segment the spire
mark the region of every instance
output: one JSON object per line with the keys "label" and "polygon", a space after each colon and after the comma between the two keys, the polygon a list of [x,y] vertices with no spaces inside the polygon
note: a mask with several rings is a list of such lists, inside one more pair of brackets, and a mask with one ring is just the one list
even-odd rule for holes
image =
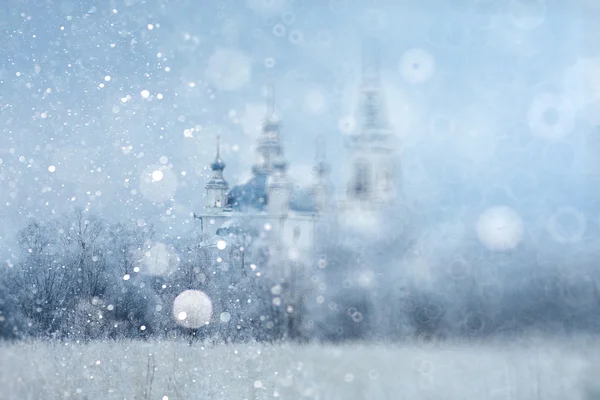
{"label": "spire", "polygon": [[225,163],[223,161],[220,157],[220,135],[217,135],[216,157],[211,165],[211,169],[214,171],[223,171],[225,167]]}
{"label": "spire", "polygon": [[267,209],[270,213],[278,215],[286,214],[289,208],[292,192],[292,184],[287,176],[287,161],[282,153],[275,153],[270,160],[271,162],[271,170],[266,182],[267,190]]}
{"label": "spire", "polygon": [[217,145],[216,148],[216,156],[218,160],[220,157],[220,135],[217,135],[216,140]]}
{"label": "spire", "polygon": [[376,131],[388,130],[389,126],[384,103],[381,87],[380,68],[380,44],[375,38],[367,38],[363,40],[362,57],[361,101],[362,126],[363,134],[372,133]]}
{"label": "spire", "polygon": [[313,169],[319,179],[329,172],[329,166],[326,162],[326,141],[324,135],[321,134],[316,137],[315,142],[315,164]]}
{"label": "spire", "polygon": [[253,168],[253,174],[268,173],[272,170],[274,160],[279,156],[283,155],[283,150],[280,139],[280,133],[281,125],[279,120],[275,113],[274,88],[271,83],[267,88],[266,92],[267,112],[263,121],[262,132],[257,139],[256,154],[256,162]]}
{"label": "spire", "polygon": [[211,178],[207,183],[205,187],[206,191],[206,205],[205,207],[208,213],[213,214],[221,212],[227,208],[227,193],[229,189],[228,183],[223,176],[223,172],[225,168],[225,164],[220,156],[220,137],[217,135],[216,146],[216,155],[215,159],[210,166],[213,173]]}
{"label": "spire", "polygon": [[373,37],[364,39],[362,49],[362,69],[358,112],[359,128],[358,133],[346,136],[346,144],[350,161],[346,171],[347,179],[346,201],[358,204],[358,208],[371,207],[382,202],[388,202],[393,196],[393,186],[395,138],[388,121],[381,82],[380,67],[380,45]]}
{"label": "spire", "polygon": [[266,90],[267,112],[267,118],[272,115],[274,114],[275,96],[274,85],[270,84],[268,84]]}
{"label": "spire", "polygon": [[323,161],[325,160],[326,148],[326,142],[325,138],[323,134],[318,134],[315,140],[316,149],[315,154],[315,159],[318,163],[318,161]]}
{"label": "spire", "polygon": [[263,123],[263,134],[272,131],[278,131],[279,127],[279,122],[278,118],[275,114],[275,90],[273,84],[268,84],[266,90],[266,99],[267,111]]}
{"label": "spire", "polygon": [[364,38],[362,45],[362,78],[363,88],[368,84],[379,86],[380,82],[380,44],[375,38]]}
{"label": "spire", "polygon": [[314,179],[311,190],[316,209],[320,212],[324,212],[330,209],[332,198],[332,187],[328,176],[330,169],[328,164],[325,159],[325,138],[322,134],[317,136],[316,141],[316,145],[315,164],[313,168],[314,174]]}

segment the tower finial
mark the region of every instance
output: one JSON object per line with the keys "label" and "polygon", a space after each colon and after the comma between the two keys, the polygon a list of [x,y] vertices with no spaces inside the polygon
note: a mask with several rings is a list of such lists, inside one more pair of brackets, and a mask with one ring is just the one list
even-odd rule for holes
{"label": "tower finial", "polygon": [[363,84],[370,83],[378,83],[380,76],[380,46],[378,41],[372,37],[364,37],[362,45],[362,76]]}
{"label": "tower finial", "polygon": [[388,129],[388,121],[384,105],[380,74],[380,46],[379,41],[374,37],[368,36],[363,39],[362,58],[362,67],[361,100],[362,104],[361,109],[363,130],[368,131]]}
{"label": "tower finial", "polygon": [[268,84],[266,90],[267,111],[267,115],[270,116],[274,114],[275,99],[274,86],[273,84]]}
{"label": "tower finial", "polygon": [[322,179],[329,171],[329,166],[325,160],[326,144],[325,137],[323,134],[319,134],[316,138],[315,164],[312,170],[315,172],[318,179]]}
{"label": "tower finial", "polygon": [[214,171],[223,171],[225,167],[225,163],[223,161],[220,157],[220,135],[217,135],[216,146],[216,156],[214,161],[211,165],[211,169]]}
{"label": "tower finial", "polygon": [[216,156],[218,160],[220,157],[220,134],[217,134],[216,139]]}
{"label": "tower finial", "polygon": [[322,134],[318,134],[315,140],[316,149],[315,147],[315,160],[318,161],[324,161],[326,152],[326,143],[325,136]]}
{"label": "tower finial", "polygon": [[266,98],[267,112],[263,121],[263,133],[268,133],[279,132],[280,126],[279,119],[275,113],[274,86],[273,84],[268,84],[266,87]]}

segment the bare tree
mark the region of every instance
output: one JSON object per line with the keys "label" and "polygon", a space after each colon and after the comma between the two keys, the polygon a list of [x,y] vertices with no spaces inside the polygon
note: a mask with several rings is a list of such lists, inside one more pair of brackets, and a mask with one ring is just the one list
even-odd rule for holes
{"label": "bare tree", "polygon": [[70,295],[73,285],[60,253],[56,240],[57,227],[54,223],[42,224],[35,222],[31,222],[19,233],[19,242],[21,250],[21,258],[11,270],[8,278],[10,286],[21,312],[29,321],[29,326],[32,330],[44,335],[52,334],[57,331],[61,319],[70,307],[73,299]]}
{"label": "bare tree", "polygon": [[70,265],[70,271],[77,284],[74,288],[74,295],[89,300],[102,295],[107,285],[106,278],[107,264],[102,253],[102,235],[106,230],[102,222],[98,217],[91,215],[85,210],[78,208],[70,215],[65,217],[61,224],[60,237],[64,246],[63,251],[71,256]]}
{"label": "bare tree", "polygon": [[140,255],[142,255],[145,245],[155,237],[154,227],[145,225],[140,227],[135,223],[126,224],[124,223],[118,223],[109,227],[108,238],[108,247],[107,252],[115,268],[119,271],[120,277],[132,274],[134,268],[139,261]]}

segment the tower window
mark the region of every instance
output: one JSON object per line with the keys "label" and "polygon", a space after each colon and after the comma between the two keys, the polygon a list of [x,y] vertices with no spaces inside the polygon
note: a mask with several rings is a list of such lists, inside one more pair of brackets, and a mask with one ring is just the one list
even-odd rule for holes
{"label": "tower window", "polygon": [[369,168],[366,162],[358,162],[355,166],[355,173],[353,189],[355,195],[360,198],[366,197],[368,194],[370,189],[369,180]]}
{"label": "tower window", "polygon": [[391,170],[387,167],[383,167],[378,176],[378,179],[381,190],[385,192],[391,190],[392,184],[392,177]]}
{"label": "tower window", "polygon": [[293,230],[293,239],[296,243],[298,241],[301,235],[301,231],[299,227],[297,226],[295,226]]}

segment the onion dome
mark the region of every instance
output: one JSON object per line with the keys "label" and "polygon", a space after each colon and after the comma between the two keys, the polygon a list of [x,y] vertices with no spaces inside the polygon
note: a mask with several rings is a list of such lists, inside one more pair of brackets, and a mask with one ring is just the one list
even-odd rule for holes
{"label": "onion dome", "polygon": [[220,156],[220,137],[217,137],[217,148],[216,157],[214,161],[212,162],[210,166],[212,171],[222,171],[224,170],[226,165]]}

